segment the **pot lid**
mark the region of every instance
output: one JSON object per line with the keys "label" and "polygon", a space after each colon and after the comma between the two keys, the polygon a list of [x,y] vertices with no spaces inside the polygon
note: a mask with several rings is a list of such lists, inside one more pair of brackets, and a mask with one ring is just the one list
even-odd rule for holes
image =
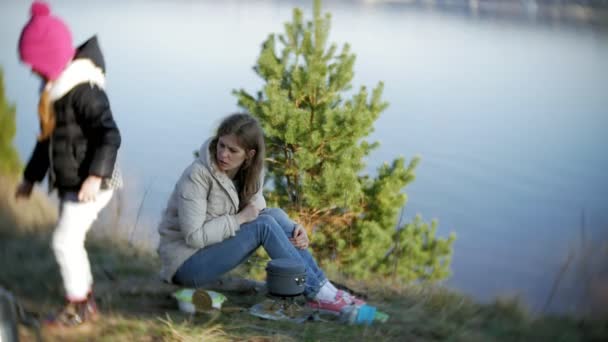
{"label": "pot lid", "polygon": [[266,269],[268,271],[284,273],[282,272],[288,272],[301,273],[305,272],[305,267],[303,263],[297,260],[284,258],[277,258],[279,259],[274,259],[268,262]]}

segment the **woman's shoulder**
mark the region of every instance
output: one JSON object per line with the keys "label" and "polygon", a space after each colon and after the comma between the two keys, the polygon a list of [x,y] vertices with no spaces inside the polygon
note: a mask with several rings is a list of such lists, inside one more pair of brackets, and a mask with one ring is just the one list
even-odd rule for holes
{"label": "woman's shoulder", "polygon": [[198,159],[195,159],[186,170],[190,176],[205,177],[211,176],[211,173],[208,167]]}
{"label": "woman's shoulder", "polygon": [[193,161],[189,167],[185,170],[184,175],[194,181],[205,181],[212,177],[211,172],[207,166],[202,161],[197,158]]}

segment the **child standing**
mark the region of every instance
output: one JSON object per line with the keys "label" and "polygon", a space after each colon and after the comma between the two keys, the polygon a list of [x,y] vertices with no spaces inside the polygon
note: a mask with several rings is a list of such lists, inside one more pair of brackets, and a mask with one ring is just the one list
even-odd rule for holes
{"label": "child standing", "polygon": [[60,216],[52,237],[52,247],[61,272],[67,300],[65,307],[50,319],[50,323],[66,326],[76,326],[94,318],[97,310],[92,292],[93,279],[84,243],[86,235],[99,213],[111,199],[114,189],[121,184],[115,169],[117,151],[121,142],[121,136],[112,115],[108,99],[104,91],[105,77],[105,64],[95,36],[77,48],[73,48],[70,30],[61,19],[51,15],[49,6],[45,3],[36,1],[31,5],[31,18],[22,31],[18,47],[20,59],[42,80],[43,86],[38,107],[41,132],[33,152],[23,174],[23,182],[17,187],[16,198],[29,198],[34,183],[42,181],[48,172],[49,189],[58,189],[60,201]]}

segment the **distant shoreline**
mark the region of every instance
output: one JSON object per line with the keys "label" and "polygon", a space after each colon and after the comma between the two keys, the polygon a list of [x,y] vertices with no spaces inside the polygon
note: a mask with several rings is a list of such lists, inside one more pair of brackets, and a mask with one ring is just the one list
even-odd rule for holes
{"label": "distant shoreline", "polygon": [[608,28],[608,0],[588,0],[584,1],[564,0],[357,0],[357,2],[368,5],[390,6],[395,5],[409,6],[415,8],[458,13],[474,17],[487,17],[499,19],[522,19],[530,21],[571,24],[589,24],[595,26],[603,26]]}

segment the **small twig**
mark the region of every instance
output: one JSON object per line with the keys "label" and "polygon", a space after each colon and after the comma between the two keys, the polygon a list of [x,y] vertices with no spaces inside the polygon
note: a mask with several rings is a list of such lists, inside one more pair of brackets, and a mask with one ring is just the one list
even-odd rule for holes
{"label": "small twig", "polygon": [[115,275],[105,267],[102,264],[100,267],[103,273],[109,280],[114,281],[117,279]]}
{"label": "small twig", "polygon": [[395,240],[394,250],[396,255],[394,259],[393,270],[393,280],[394,282],[397,278],[398,265],[401,254],[400,247],[400,239],[399,228],[403,219],[403,215],[405,208],[405,206],[403,206],[400,213],[399,218],[396,229],[397,233],[395,235]]}
{"label": "small twig", "polygon": [[280,164],[280,162],[273,158],[266,158],[263,160],[267,163],[278,164]]}
{"label": "small twig", "polygon": [[143,196],[139,206],[134,226],[131,232],[129,239],[129,243],[132,247],[132,241],[138,226],[139,219],[142,211],[144,202],[151,187],[154,182],[155,178],[153,178],[146,188]]}
{"label": "small twig", "polygon": [[113,227],[115,228],[119,226],[122,215],[122,213],[124,202],[124,195],[122,189],[116,189],[115,192],[116,193],[115,200],[115,211],[113,219]]}
{"label": "small twig", "polygon": [[581,225],[580,229],[581,233],[581,273],[581,277],[583,280],[583,288],[579,304],[582,311],[589,303],[589,297],[591,289],[591,284],[593,277],[592,266],[591,262],[593,255],[593,250],[590,238],[587,237],[586,226],[586,213],[584,208],[581,213]]}
{"label": "small twig", "polygon": [[567,270],[571,262],[574,258],[575,253],[574,253],[572,249],[570,251],[567,259],[563,265],[558,273],[554,282],[549,296],[548,297],[543,309],[543,312],[547,312],[547,310],[555,294],[556,293],[560,283],[563,276]]}
{"label": "small twig", "polygon": [[398,222],[396,227],[396,231],[397,230],[401,227],[403,219],[403,215],[405,210],[405,206],[404,205],[401,209]]}

